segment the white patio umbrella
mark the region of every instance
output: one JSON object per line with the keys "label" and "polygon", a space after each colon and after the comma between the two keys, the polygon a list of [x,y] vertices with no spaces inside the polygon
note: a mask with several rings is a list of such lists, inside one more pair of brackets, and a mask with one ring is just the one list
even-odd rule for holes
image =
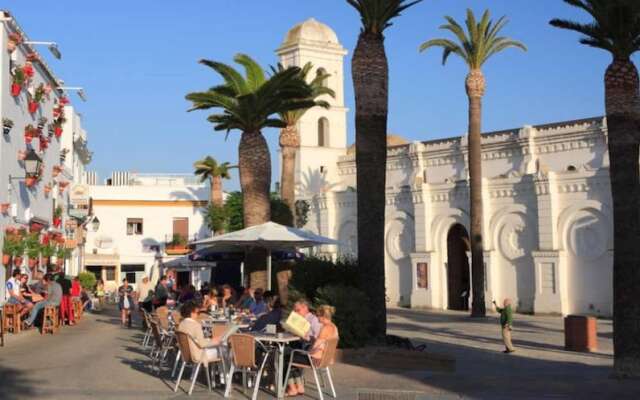
{"label": "white patio umbrella", "polygon": [[268,222],[263,224],[254,226],[226,234],[194,242],[192,244],[223,249],[241,249],[245,250],[255,248],[263,248],[268,251],[267,262],[268,289],[271,289],[271,251],[276,250],[291,250],[299,248],[305,248],[323,245],[339,245],[338,241],[330,238],[317,235],[309,231],[290,227],[271,222]]}

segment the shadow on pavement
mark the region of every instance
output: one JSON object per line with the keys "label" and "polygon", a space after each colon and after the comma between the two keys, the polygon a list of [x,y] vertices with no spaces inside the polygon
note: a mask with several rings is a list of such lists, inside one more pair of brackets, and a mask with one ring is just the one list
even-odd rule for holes
{"label": "shadow on pavement", "polygon": [[0,366],[0,398],[4,400],[15,400],[29,398],[37,398],[37,394],[34,388],[38,382],[30,378],[26,378],[26,374],[24,372],[4,366]]}

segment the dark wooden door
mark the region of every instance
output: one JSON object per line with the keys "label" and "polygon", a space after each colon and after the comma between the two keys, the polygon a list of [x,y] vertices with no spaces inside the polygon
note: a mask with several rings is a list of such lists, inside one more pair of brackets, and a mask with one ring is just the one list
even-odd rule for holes
{"label": "dark wooden door", "polygon": [[451,310],[468,310],[468,301],[470,294],[470,278],[469,261],[467,256],[467,252],[470,248],[468,235],[466,230],[460,223],[452,226],[448,234],[447,241],[447,253],[448,257],[447,270],[448,294],[448,308]]}

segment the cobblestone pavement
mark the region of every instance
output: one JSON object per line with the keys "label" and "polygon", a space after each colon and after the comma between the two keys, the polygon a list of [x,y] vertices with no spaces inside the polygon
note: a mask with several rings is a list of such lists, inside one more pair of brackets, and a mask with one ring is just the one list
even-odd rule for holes
{"label": "cobblestone pavement", "polygon": [[[438,399],[640,399],[640,382],[619,381],[608,379],[612,362],[611,325],[610,321],[599,321],[599,352],[587,354],[563,351],[562,319],[555,317],[516,316],[514,342],[519,351],[512,355],[503,355],[496,318],[472,319],[459,313],[396,309],[389,312],[389,333],[406,336],[418,343],[427,343],[429,351],[451,354],[457,359],[456,373],[425,371],[405,372],[385,370],[381,365],[373,365],[368,368],[339,364],[333,368],[339,399],[358,399],[357,392],[386,391],[374,398],[381,400],[402,399],[415,400]],[[78,326],[64,328],[54,336],[41,336],[33,330],[16,336],[9,335],[6,346],[0,349],[0,399],[161,399],[188,398],[184,392],[173,393],[169,381],[152,374],[147,356],[140,351],[141,331],[121,328],[114,311],[86,316]],[[202,386],[197,386],[191,399],[223,399],[220,392],[210,393]],[[319,398],[310,386],[304,399]],[[236,391],[232,398],[239,399],[248,398]],[[260,399],[269,398],[265,393]]]}

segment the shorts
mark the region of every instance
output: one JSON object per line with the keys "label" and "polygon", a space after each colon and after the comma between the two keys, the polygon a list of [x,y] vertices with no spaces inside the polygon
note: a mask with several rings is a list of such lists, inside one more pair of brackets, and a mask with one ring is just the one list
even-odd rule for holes
{"label": "shorts", "polygon": [[12,297],[7,300],[6,304],[13,305],[20,305],[25,304],[16,298]]}

